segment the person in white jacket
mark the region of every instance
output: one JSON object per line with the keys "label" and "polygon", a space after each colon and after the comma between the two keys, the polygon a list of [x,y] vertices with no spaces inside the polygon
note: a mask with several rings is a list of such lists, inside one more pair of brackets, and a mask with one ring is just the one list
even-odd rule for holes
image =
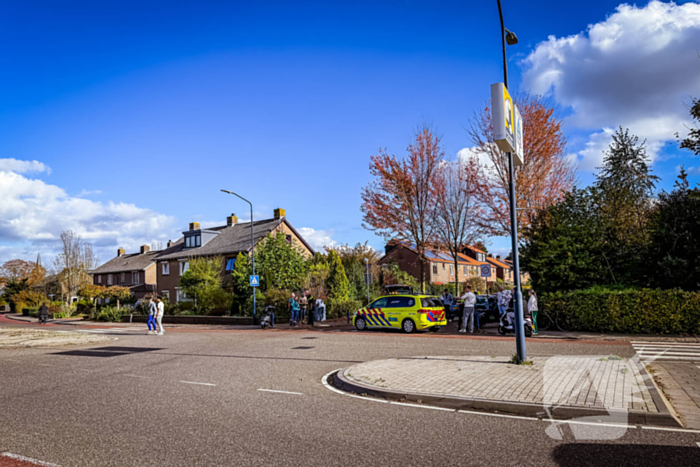
{"label": "person in white jacket", "polygon": [[467,285],[465,288],[465,292],[460,298],[464,301],[464,305],[462,322],[462,326],[459,332],[466,333],[467,323],[469,320],[469,332],[473,334],[474,326],[474,315],[476,300],[476,296],[472,291],[471,286]]}
{"label": "person in white jacket", "polygon": [[532,288],[529,290],[528,311],[532,316],[532,321],[534,325],[534,334],[538,334],[537,320],[538,308],[537,297],[535,292]]}
{"label": "person in white jacket", "polygon": [[157,310],[156,315],[157,331],[158,329],[157,335],[164,335],[164,332],[162,324],[162,320],[164,313],[164,302],[163,304],[162,299],[159,295],[157,298]]}

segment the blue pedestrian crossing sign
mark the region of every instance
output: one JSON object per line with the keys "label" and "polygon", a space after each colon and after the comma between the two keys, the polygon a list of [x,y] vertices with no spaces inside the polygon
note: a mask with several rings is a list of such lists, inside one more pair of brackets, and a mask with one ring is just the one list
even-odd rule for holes
{"label": "blue pedestrian crossing sign", "polygon": [[251,287],[255,287],[259,286],[259,276],[257,275],[251,275],[250,278],[250,285]]}

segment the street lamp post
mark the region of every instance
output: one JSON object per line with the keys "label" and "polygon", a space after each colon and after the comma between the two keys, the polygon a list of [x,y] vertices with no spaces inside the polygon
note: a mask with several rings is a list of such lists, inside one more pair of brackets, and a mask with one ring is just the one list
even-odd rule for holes
{"label": "street lamp post", "polygon": [[[526,359],[526,353],[523,310],[520,275],[518,247],[518,242],[516,196],[514,172],[513,155],[507,152],[509,176],[509,196],[511,227],[511,236],[512,244],[515,291],[514,307],[515,317],[516,348],[518,361],[523,363]],[[504,85],[508,90],[508,78],[506,48],[506,42],[510,45],[515,45],[518,41],[516,35],[505,28],[504,24],[501,1],[497,0],[500,20],[503,57]]]}
{"label": "street lamp post", "polygon": [[[235,193],[227,190],[221,190],[221,191],[228,194],[233,195],[248,203],[250,206],[250,227],[251,245],[252,267],[252,275],[255,276],[255,268],[254,237],[253,214],[253,206],[250,201]],[[253,286],[253,325],[255,325],[256,313],[256,290]]]}

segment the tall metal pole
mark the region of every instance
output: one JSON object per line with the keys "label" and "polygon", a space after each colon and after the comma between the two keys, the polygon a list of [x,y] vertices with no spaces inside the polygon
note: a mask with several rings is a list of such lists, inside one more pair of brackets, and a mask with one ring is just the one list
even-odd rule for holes
{"label": "tall metal pole", "polygon": [[[254,231],[253,206],[250,201],[235,193],[227,190],[221,190],[221,191],[235,196],[241,199],[246,202],[250,205],[250,211],[251,215],[250,220],[251,244],[252,270],[252,275],[255,275],[255,260],[254,245],[255,247],[254,238]],[[257,288],[253,287],[253,325],[255,325],[256,313],[256,289]]]}
{"label": "tall metal pole", "polygon": [[[526,360],[526,353],[522,299],[518,246],[518,231],[516,201],[516,192],[514,172],[513,156],[511,152],[507,153],[509,172],[509,196],[511,227],[511,233],[515,290],[514,308],[515,320],[516,350],[518,361],[522,362]],[[500,20],[503,58],[504,84],[508,90],[508,79],[506,46],[505,35],[506,35],[501,4],[501,0],[497,0]]]}

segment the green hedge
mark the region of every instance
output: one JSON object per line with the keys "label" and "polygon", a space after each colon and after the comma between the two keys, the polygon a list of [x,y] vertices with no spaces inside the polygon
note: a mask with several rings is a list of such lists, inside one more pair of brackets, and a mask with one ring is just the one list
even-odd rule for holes
{"label": "green hedge", "polygon": [[328,299],[326,302],[327,311],[326,315],[328,319],[346,317],[348,313],[352,316],[353,313],[362,308],[362,303],[363,302],[349,299],[345,300]]}
{"label": "green hedge", "polygon": [[609,290],[598,288],[586,290],[543,294],[540,298],[540,309],[549,313],[554,318],[554,313],[566,313],[570,318],[572,330],[595,332],[657,334],[700,334],[700,293],[683,291],[679,289],[667,290],[656,289],[624,290]]}

